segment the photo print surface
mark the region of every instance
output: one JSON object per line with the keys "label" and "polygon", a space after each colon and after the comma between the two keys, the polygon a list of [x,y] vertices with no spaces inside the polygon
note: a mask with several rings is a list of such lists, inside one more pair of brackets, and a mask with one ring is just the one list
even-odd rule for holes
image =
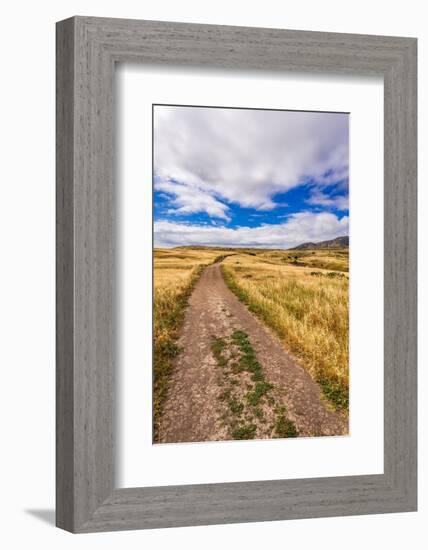
{"label": "photo print surface", "polygon": [[154,245],[153,278],[153,443],[173,443],[332,436],[348,434],[349,396],[349,114],[345,113],[164,105],[153,105],[153,235]]}

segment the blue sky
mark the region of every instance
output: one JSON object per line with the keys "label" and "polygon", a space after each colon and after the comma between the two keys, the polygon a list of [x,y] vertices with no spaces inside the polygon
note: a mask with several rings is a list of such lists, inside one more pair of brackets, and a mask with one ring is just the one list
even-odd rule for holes
{"label": "blue sky", "polygon": [[184,245],[249,246],[273,248],[288,248],[307,241],[320,241],[348,234],[349,217],[348,202],[348,150],[349,118],[347,114],[332,113],[154,106],[154,231],[156,248]]}

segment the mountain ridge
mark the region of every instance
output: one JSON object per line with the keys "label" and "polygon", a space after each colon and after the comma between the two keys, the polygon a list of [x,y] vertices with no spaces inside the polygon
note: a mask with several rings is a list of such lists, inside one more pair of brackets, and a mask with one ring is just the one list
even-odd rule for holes
{"label": "mountain ridge", "polygon": [[300,250],[316,248],[349,248],[349,236],[341,236],[334,239],[317,242],[306,242],[294,247],[288,248],[277,248],[250,246],[235,246],[213,245],[182,245],[171,247],[169,248],[177,250],[194,249],[206,250],[215,249],[227,251],[244,251],[252,250],[261,252],[262,251],[273,251]]}
{"label": "mountain ridge", "polygon": [[349,236],[341,236],[334,239],[318,242],[319,243],[309,242],[303,243],[291,249],[292,250],[297,250],[319,248],[349,248]]}

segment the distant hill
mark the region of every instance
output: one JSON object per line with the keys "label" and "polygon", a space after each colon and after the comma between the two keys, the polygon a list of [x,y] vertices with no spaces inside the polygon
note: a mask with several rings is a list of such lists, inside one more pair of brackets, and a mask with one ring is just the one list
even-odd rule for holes
{"label": "distant hill", "polygon": [[[286,249],[280,248],[250,247],[242,246],[227,246],[217,245],[219,246],[211,245],[182,245],[173,247],[170,249],[179,250],[213,250],[230,251],[244,253],[254,253],[279,251],[283,251]],[[308,242],[287,250],[298,250],[324,248],[349,248],[349,236],[342,236],[331,240],[314,243],[315,242]]]}
{"label": "distant hill", "polygon": [[293,248],[292,250],[314,249],[321,248],[349,248],[349,236],[342,236],[334,239],[320,242],[317,243],[309,242],[301,244]]}

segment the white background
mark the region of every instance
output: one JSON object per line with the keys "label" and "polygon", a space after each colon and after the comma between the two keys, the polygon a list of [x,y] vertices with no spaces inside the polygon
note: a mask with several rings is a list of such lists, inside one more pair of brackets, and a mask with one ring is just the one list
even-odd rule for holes
{"label": "white background", "polygon": [[[290,74],[282,76],[213,71],[176,70],[171,77],[171,70],[127,65],[117,70],[119,174],[120,214],[119,300],[121,312],[118,322],[120,337],[118,364],[120,376],[119,417],[120,452],[118,486],[128,487],[259,480],[383,473],[383,83],[381,78],[365,78]],[[147,308],[152,282],[151,232],[151,202],[152,106],[154,102],[198,105],[217,105],[350,112],[350,225],[351,229],[350,318],[350,436],[341,437],[303,438],[284,440],[152,445],[151,382],[151,309]],[[371,303],[371,314],[367,317],[367,303]]]}
{"label": "white background", "polygon": [[[0,215],[1,263],[0,305],[1,327],[0,362],[3,374],[0,398],[2,483],[0,540],[4,548],[37,547],[46,549],[191,548],[243,547],[248,549],[266,547],[352,549],[385,547],[391,549],[424,548],[426,544],[427,504],[428,489],[426,468],[420,468],[420,504],[418,513],[175,529],[74,536],[52,528],[52,511],[54,503],[54,90],[54,22],[74,14],[184,21],[329,31],[419,36],[419,98],[420,151],[419,158],[420,204],[420,280],[427,280],[426,220],[428,168],[424,154],[427,148],[428,108],[427,52],[428,36],[424,3],[417,0],[402,2],[362,0],[352,2],[317,0],[288,3],[265,0],[261,3],[224,0],[202,2],[194,0],[146,1],[81,0],[32,2],[16,0],[3,5],[1,37],[2,45],[1,129],[2,143]],[[427,432],[426,425],[428,410],[426,399],[420,399],[420,465],[428,462]],[[426,312],[427,300],[426,285],[420,287],[421,344],[428,329]],[[426,369],[420,369],[419,396],[426,397],[428,377]],[[420,363],[427,364],[427,347],[421,345]]]}

